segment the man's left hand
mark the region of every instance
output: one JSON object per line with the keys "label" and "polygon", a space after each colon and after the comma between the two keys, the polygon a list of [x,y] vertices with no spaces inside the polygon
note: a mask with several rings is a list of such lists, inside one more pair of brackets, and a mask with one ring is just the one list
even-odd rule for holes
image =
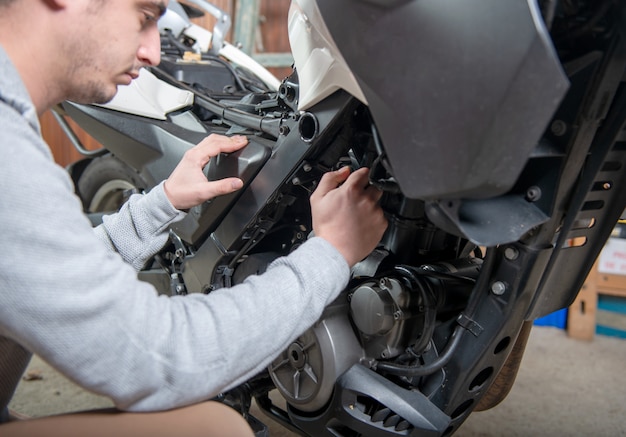
{"label": "man's left hand", "polygon": [[166,181],[164,187],[166,195],[174,207],[180,210],[185,210],[218,196],[231,193],[243,187],[243,180],[234,177],[209,182],[202,171],[211,158],[223,153],[228,153],[236,151],[244,147],[248,142],[247,137],[239,135],[231,137],[215,134],[211,134],[194,147],[188,150],[172,173]]}

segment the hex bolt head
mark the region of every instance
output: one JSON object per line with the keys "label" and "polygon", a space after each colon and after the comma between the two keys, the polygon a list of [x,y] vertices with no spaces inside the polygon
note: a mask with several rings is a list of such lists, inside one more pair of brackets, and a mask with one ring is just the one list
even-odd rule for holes
{"label": "hex bolt head", "polygon": [[285,136],[289,135],[290,129],[289,127],[285,125],[281,125],[279,128],[279,134]]}
{"label": "hex bolt head", "polygon": [[506,284],[501,281],[497,281],[492,284],[491,289],[492,293],[497,296],[500,296],[504,294],[507,288]]}
{"label": "hex bolt head", "polygon": [[519,255],[519,251],[514,247],[507,247],[504,252],[504,255],[507,260],[515,260],[517,259]]}

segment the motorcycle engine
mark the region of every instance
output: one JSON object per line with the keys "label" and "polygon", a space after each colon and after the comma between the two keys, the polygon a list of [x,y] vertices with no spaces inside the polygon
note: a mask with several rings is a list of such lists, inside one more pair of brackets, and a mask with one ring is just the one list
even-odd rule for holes
{"label": "motorcycle engine", "polygon": [[[414,356],[429,348],[437,314],[444,306],[444,296],[459,295],[459,289],[466,289],[456,279],[444,277],[452,271],[458,272],[458,268],[451,265],[425,265],[418,269],[397,268],[385,275],[354,280],[352,285],[329,306],[317,323],[292,343],[269,367],[270,376],[280,393],[292,407],[304,412],[314,412],[323,408],[330,400],[336,380],[353,365],[359,363],[367,365],[375,360],[393,360],[408,352]],[[465,273],[478,270],[480,260],[470,258],[462,263]],[[433,275],[436,271],[445,272],[441,276]]]}
{"label": "motorcycle engine", "polygon": [[378,280],[367,281],[359,286],[352,292],[350,302],[350,315],[364,345],[367,356],[376,359],[385,359],[394,357],[402,353],[412,339],[417,337],[424,324],[424,313],[420,311],[420,301],[396,278],[384,277]]}
{"label": "motorcycle engine", "polygon": [[287,402],[299,410],[312,412],[322,408],[330,398],[336,379],[344,372],[363,357],[364,353],[352,328],[348,316],[349,304],[344,293],[334,303],[327,307],[321,319],[311,328],[294,341],[270,366],[269,371],[274,384]]}

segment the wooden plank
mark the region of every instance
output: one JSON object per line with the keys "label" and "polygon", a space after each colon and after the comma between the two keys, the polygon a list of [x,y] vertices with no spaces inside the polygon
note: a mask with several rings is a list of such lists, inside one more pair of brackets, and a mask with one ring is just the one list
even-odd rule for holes
{"label": "wooden plank", "polygon": [[621,296],[626,297],[626,276],[613,274],[599,273],[597,283],[598,289],[604,290],[604,294],[609,294],[617,296]]}
{"label": "wooden plank", "polygon": [[591,341],[595,334],[596,316],[598,300],[596,279],[597,281],[597,263],[595,263],[583,285],[578,295],[568,310],[567,332],[570,337],[582,340]]}
{"label": "wooden plank", "polygon": [[594,338],[596,327],[596,322],[598,307],[598,295],[605,295],[626,297],[626,275],[617,275],[598,272],[598,261],[595,262],[580,292],[568,310],[567,332],[570,337],[582,340],[590,341]]}

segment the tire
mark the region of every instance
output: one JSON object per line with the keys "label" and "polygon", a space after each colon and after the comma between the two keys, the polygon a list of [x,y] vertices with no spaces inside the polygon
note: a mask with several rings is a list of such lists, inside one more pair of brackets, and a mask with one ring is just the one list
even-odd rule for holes
{"label": "tire", "polygon": [[117,211],[131,194],[143,191],[147,185],[136,171],[112,155],[107,155],[94,159],[84,170],[77,183],[77,191],[86,213],[108,213]]}

